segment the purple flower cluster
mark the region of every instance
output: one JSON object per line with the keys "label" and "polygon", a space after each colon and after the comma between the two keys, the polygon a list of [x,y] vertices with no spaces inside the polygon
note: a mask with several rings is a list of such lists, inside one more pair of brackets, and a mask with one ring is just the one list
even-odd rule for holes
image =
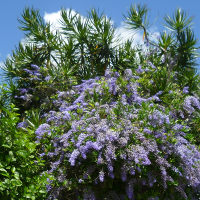
{"label": "purple flower cluster", "polygon": [[200,109],[200,103],[198,99],[194,96],[187,96],[184,101],[183,105],[183,109],[189,114],[191,114],[195,111],[195,107],[196,108]]}
{"label": "purple flower cluster", "polygon": [[50,135],[51,134],[50,125],[45,123],[43,124],[41,124],[35,132],[37,140],[38,143],[39,141],[39,140],[43,138],[44,134],[46,134]]}
{"label": "purple flower cluster", "polygon": [[40,70],[39,72],[40,69],[37,65],[31,64],[31,68],[33,69],[29,70],[31,69],[27,69],[25,68],[24,70],[27,74],[31,76],[30,80],[42,80],[40,79],[41,75]]}
{"label": "purple flower cluster", "polygon": [[[40,71],[40,67],[36,66],[38,65],[33,64],[32,63],[30,67],[31,69],[24,68],[23,71],[26,72],[26,79],[27,77],[30,81],[31,82],[37,80],[41,81],[42,79],[42,75]],[[31,102],[33,97],[32,92],[36,89],[34,88],[19,88],[18,93],[18,95],[15,95],[15,98],[21,100],[28,102]]]}
{"label": "purple flower cluster", "polygon": [[17,127],[20,128],[27,128],[28,126],[28,122],[27,121],[23,121],[23,122],[18,123]]}
{"label": "purple flower cluster", "polygon": [[31,96],[32,98],[32,95],[28,93],[31,89],[21,88],[19,90],[19,96],[16,95],[15,97],[16,99],[20,99],[26,101],[30,99]]}
{"label": "purple flower cluster", "polygon": [[[127,69],[120,80],[119,75],[107,69],[104,77],[86,80],[81,84],[73,87],[71,91],[63,92],[59,92],[58,97],[59,102],[57,111],[50,111],[47,115],[47,119],[45,124],[40,125],[36,132],[37,142],[47,135],[51,137],[51,132],[54,126],[63,131],[54,137],[52,136],[50,141],[54,149],[46,155],[51,162],[51,168],[50,173],[56,171],[55,176],[59,177],[63,176],[60,171],[60,168],[67,172],[62,179],[66,179],[71,189],[74,183],[82,188],[79,194],[86,199],[94,199],[98,188],[102,188],[110,181],[124,185],[120,194],[116,191],[107,191],[118,197],[125,195],[127,199],[134,199],[138,189],[151,188],[159,188],[162,186],[165,191],[169,182],[172,184],[176,181],[182,191],[189,185],[195,188],[199,187],[200,181],[200,154],[197,148],[189,143],[184,137],[184,130],[188,128],[184,123],[178,123],[171,115],[169,110],[159,104],[161,102],[159,97],[164,92],[160,91],[152,96],[142,95],[139,91],[139,84],[133,75],[131,70]],[[200,108],[200,104],[197,98],[192,96],[187,96],[184,102],[184,110],[190,113],[194,112],[195,108]],[[53,187],[48,192],[55,191]],[[142,69],[139,66],[139,73]]]}
{"label": "purple flower cluster", "polygon": [[144,72],[144,71],[141,66],[140,64],[136,70],[137,73],[139,74]]}
{"label": "purple flower cluster", "polygon": [[152,126],[154,127],[158,126],[162,126],[164,123],[168,124],[170,123],[169,118],[169,116],[165,114],[164,115],[161,111],[157,110],[154,110],[152,114],[149,115],[149,119]]}
{"label": "purple flower cluster", "polygon": [[188,94],[189,92],[189,87],[187,86],[183,88],[183,92],[184,94]]}
{"label": "purple flower cluster", "polygon": [[192,187],[195,187],[200,188],[200,153],[197,148],[193,145],[190,144],[187,140],[180,136],[177,138],[177,142],[175,146],[174,145],[174,150],[179,156],[181,160],[182,161],[181,166],[183,170],[183,174],[189,182]]}

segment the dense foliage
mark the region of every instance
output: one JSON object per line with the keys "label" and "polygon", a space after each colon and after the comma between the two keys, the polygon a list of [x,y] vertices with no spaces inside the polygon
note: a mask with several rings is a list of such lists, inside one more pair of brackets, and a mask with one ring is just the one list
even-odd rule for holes
{"label": "dense foliage", "polygon": [[110,19],[94,10],[89,13],[87,18],[83,18],[72,10],[61,10],[61,29],[53,30],[51,24],[44,21],[37,10],[26,8],[19,21],[21,25],[20,29],[26,32],[26,42],[15,49],[11,57],[7,59],[3,67],[8,84],[1,86],[0,105],[0,195],[1,199],[58,199],[62,200],[87,199],[134,199],[138,200],[149,199],[171,200],[182,199],[196,200],[200,198],[200,110],[199,75],[195,72],[196,58],[198,54],[197,42],[191,27],[192,18],[188,17],[184,11],[178,9],[172,17],[168,16],[164,18],[168,31],[164,31],[157,40],[151,37],[147,15],[149,10],[144,6],[131,6],[124,18],[128,28],[143,32],[144,45],[133,46],[133,42],[129,40],[122,44],[114,26]]}
{"label": "dense foliage", "polygon": [[[36,127],[27,118],[26,122],[19,122],[19,114],[17,114],[18,109],[12,105],[7,109],[2,109],[0,115],[1,115],[0,122],[0,163],[0,199],[5,200],[12,199],[10,200],[23,199],[37,199],[44,198],[46,193],[45,186],[46,180],[48,176],[44,174],[40,175],[46,167],[44,162],[38,155],[37,145],[34,141],[35,136],[34,134]],[[21,126],[22,127],[26,127],[26,130],[22,130]]]}

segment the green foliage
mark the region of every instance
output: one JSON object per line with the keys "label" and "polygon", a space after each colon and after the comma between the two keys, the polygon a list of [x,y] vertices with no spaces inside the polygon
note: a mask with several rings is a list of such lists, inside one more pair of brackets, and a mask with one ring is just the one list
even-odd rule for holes
{"label": "green foliage", "polygon": [[[145,6],[137,5],[139,6],[135,7],[131,6],[126,18],[126,22],[131,29],[138,30],[144,30],[144,37],[147,44],[153,46],[151,47],[157,48],[157,52],[160,52],[160,56],[163,56],[164,62],[162,64],[168,68],[168,76],[169,78],[172,71],[178,71],[181,77],[179,80],[181,80],[182,76],[187,77],[188,72],[190,77],[192,72],[194,77],[195,71],[196,59],[199,55],[197,51],[198,49],[197,44],[197,40],[194,35],[193,31],[191,27],[192,18],[187,16],[187,14],[179,9],[176,10],[172,18],[170,16],[166,16],[164,19],[166,23],[166,27],[172,32],[167,34],[166,32],[162,33],[160,39],[156,42],[150,40],[149,35],[150,35],[147,30],[147,10]],[[168,78],[168,82],[172,81]]]}
{"label": "green foliage", "polygon": [[142,29],[147,28],[148,24],[147,18],[147,14],[148,10],[146,6],[138,4],[137,6],[135,5],[136,6],[131,5],[127,15],[126,17],[125,15],[126,23],[131,26],[130,27],[136,30],[138,30]]}
{"label": "green foliage", "polygon": [[113,50],[111,45],[114,41],[114,34],[115,30],[110,20],[104,15],[98,13],[95,9],[91,10],[91,11],[86,19],[82,19],[78,13],[73,13],[72,10],[68,11],[62,10],[61,14],[62,18],[62,32],[66,37],[72,41],[75,47],[78,58],[76,56],[77,75],[80,79],[84,79],[104,74],[106,68],[110,65],[113,54]]}
{"label": "green foliage", "polygon": [[0,197],[2,200],[31,199],[33,200],[38,199],[44,199],[46,195],[46,190],[45,186],[47,177],[45,174],[41,174],[44,168],[44,162],[38,157],[37,152],[37,145],[34,141],[34,132],[35,128],[29,120],[29,127],[25,129],[21,129],[17,128],[17,124],[19,121],[19,115],[16,113],[17,109],[12,105],[6,109],[5,107],[0,110]]}
{"label": "green foliage", "polygon": [[176,10],[172,18],[169,16],[167,16],[164,18],[167,24],[166,23],[166,27],[170,29],[172,31],[178,32],[182,32],[187,26],[191,26],[192,18],[193,17],[190,17],[188,18],[187,14],[179,8],[179,9]]}

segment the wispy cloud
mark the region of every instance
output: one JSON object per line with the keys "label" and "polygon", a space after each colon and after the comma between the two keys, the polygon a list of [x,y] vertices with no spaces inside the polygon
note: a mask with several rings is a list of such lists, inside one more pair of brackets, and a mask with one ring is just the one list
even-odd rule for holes
{"label": "wispy cloud", "polygon": [[127,41],[127,40],[131,40],[133,43],[133,45],[139,44],[143,45],[144,44],[143,39],[142,33],[141,32],[137,32],[133,30],[128,29],[124,23],[120,23],[122,24],[120,26],[116,28],[116,37],[119,37],[120,39],[120,43],[123,43]]}
{"label": "wispy cloud", "polygon": [[[56,30],[60,30],[61,26],[60,27],[61,15],[61,11],[57,11],[59,12],[47,13],[45,11],[44,19],[46,23],[50,23],[51,25],[51,27],[52,31]],[[75,12],[74,13],[75,15]]]}
{"label": "wispy cloud", "polygon": [[3,67],[4,63],[3,61],[0,61],[0,71],[2,67]]}

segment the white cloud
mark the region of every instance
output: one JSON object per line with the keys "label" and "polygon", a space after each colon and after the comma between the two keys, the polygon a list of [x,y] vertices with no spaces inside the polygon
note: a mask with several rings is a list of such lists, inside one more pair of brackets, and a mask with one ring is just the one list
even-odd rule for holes
{"label": "white cloud", "polygon": [[30,43],[29,39],[26,37],[24,38],[22,38],[20,42],[23,46],[25,46]]}
{"label": "white cloud", "polygon": [[4,64],[4,62],[2,61],[0,61],[0,69]]}
{"label": "white cloud", "polygon": [[[5,69],[5,61],[7,60],[3,61],[0,61],[0,70],[1,72],[4,67]],[[9,54],[7,54],[6,59],[10,58],[11,58],[11,55]]]}
{"label": "white cloud", "polygon": [[59,21],[61,20],[61,11],[57,11],[59,12],[47,13],[45,11],[44,19],[46,23],[50,23],[51,25],[52,31],[55,30],[60,30],[60,25]]}
{"label": "white cloud", "polygon": [[143,36],[141,32],[137,32],[133,30],[127,29],[126,25],[123,23],[122,22],[120,26],[116,28],[116,38],[119,37],[119,41],[120,41],[119,43],[121,44],[128,40],[132,40],[133,41],[133,45],[138,44],[144,45],[142,44],[144,44],[143,40]]}

